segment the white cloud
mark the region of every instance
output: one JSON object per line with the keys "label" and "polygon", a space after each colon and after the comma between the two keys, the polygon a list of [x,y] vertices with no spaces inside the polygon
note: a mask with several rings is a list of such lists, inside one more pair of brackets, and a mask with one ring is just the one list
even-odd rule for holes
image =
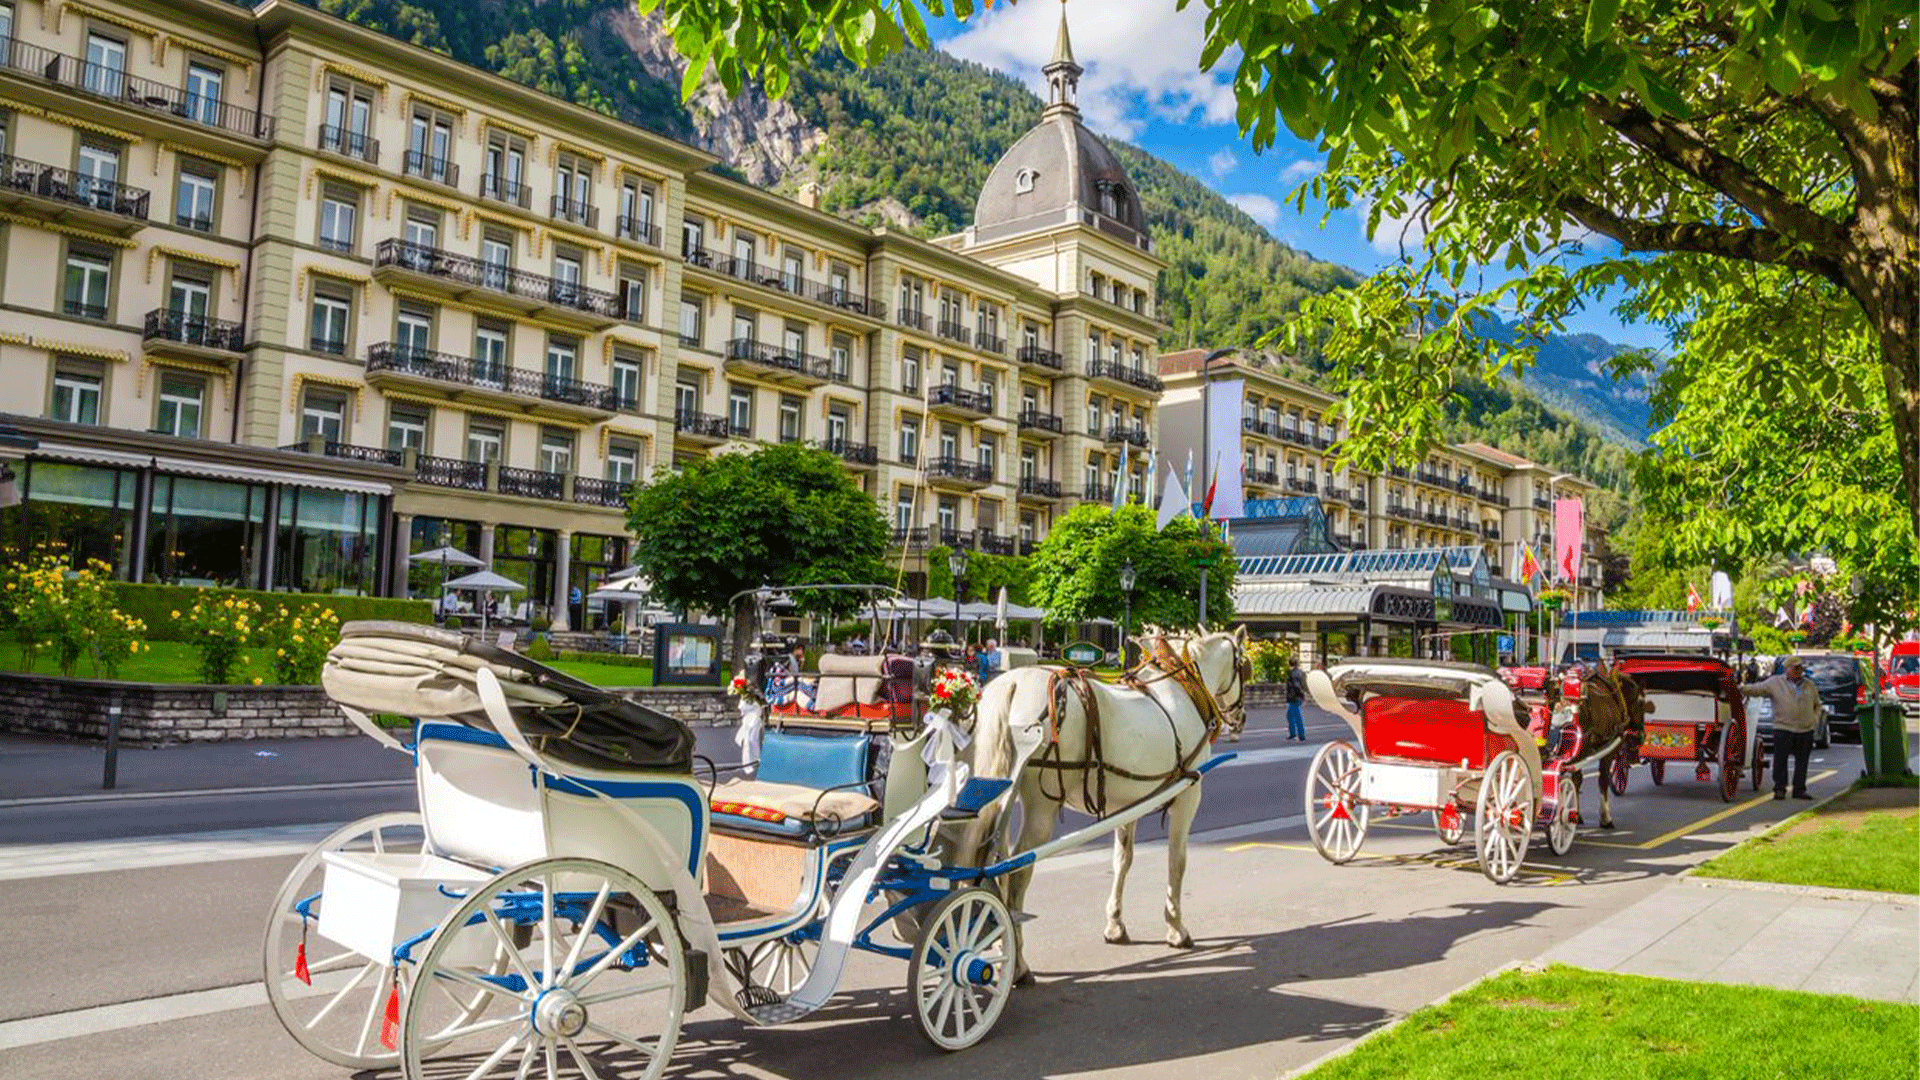
{"label": "white cloud", "polygon": [[[1116,12],[1123,6],[1113,0],[1101,6],[1101,16],[1070,18],[1075,60],[1087,69],[1080,83],[1079,103],[1087,123],[1098,131],[1124,138],[1137,137],[1150,116],[1173,122],[1227,123],[1235,118],[1234,100],[1227,80],[1234,58],[1224,58],[1213,73],[1199,71],[1206,13],[1205,5],[1193,4],[1182,12],[1171,3],[1126,3],[1124,16]],[[1060,14],[1056,4],[1032,3],[998,5],[973,19],[941,47],[954,56],[984,64],[1023,81],[1045,98],[1045,87],[1040,71],[1051,55]]]}
{"label": "white cloud", "polygon": [[1207,166],[1210,174],[1217,180],[1222,179],[1237,166],[1238,161],[1232,150],[1223,147],[1208,157]]}
{"label": "white cloud", "polygon": [[1281,172],[1281,177],[1284,182],[1291,184],[1297,184],[1322,171],[1322,163],[1314,160],[1298,160],[1287,165]]}
{"label": "white cloud", "polygon": [[1265,228],[1271,230],[1277,227],[1280,219],[1281,206],[1276,200],[1264,194],[1252,193],[1244,193],[1225,196],[1230,203],[1250,216]]}

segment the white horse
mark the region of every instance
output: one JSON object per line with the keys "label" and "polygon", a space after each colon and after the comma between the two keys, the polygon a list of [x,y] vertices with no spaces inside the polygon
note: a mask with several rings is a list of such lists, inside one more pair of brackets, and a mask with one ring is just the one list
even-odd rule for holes
{"label": "white horse", "polygon": [[[1245,688],[1249,678],[1242,632],[1196,635],[1146,634],[1136,639],[1142,648],[1142,663],[1119,684],[1101,682],[1075,671],[1054,667],[1019,668],[988,683],[979,702],[972,746],[974,776],[1015,779],[1025,818],[1013,854],[1031,850],[1054,835],[1063,805],[1095,817],[1120,810],[1183,776],[1205,760],[1212,741],[1225,732],[1237,738],[1245,720]],[[1196,783],[1168,804],[1168,883],[1165,906],[1166,942],[1177,949],[1193,942],[1180,917],[1188,834],[1200,802],[1201,785]],[[1115,830],[1112,889],[1107,905],[1106,941],[1121,944],[1129,939],[1122,917],[1122,893],[1133,855],[1136,822]],[[967,825],[952,848],[962,865],[983,863],[1006,825],[995,808]],[[1006,900],[1018,913],[1033,874],[1030,866],[1009,875]],[[1098,723],[1088,723],[1089,705]],[[1027,978],[1024,960],[1018,978]]]}

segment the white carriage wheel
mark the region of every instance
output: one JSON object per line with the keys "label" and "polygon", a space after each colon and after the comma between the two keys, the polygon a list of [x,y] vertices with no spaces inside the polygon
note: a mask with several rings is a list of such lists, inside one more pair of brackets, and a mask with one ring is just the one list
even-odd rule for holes
{"label": "white carriage wheel", "polygon": [[795,940],[788,935],[757,943],[746,955],[745,968],[750,985],[762,987],[787,998],[799,989],[809,975],[818,952],[818,941],[811,938]]}
{"label": "white carriage wheel", "polygon": [[953,892],[936,904],[923,923],[913,951],[907,980],[919,1030],[934,1046],[947,1051],[963,1050],[982,1039],[997,1021],[1011,992],[1017,961],[1017,936],[1012,916],[1004,901],[991,890],[975,887]]}
{"label": "white carriage wheel", "polygon": [[[667,1067],[682,1025],[688,981],[683,944],[667,905],[635,876],[608,863],[582,858],[551,858],[506,871],[475,890],[439,925],[419,962],[401,1020],[398,1044],[405,1078],[424,1080],[424,1057],[435,1055],[435,1076],[541,1078],[620,1076],[625,1080],[655,1080]],[[476,991],[485,1000],[477,1010],[462,1007]],[[502,953],[508,964],[496,970]]]}
{"label": "white carriage wheel", "polygon": [[1570,769],[1561,773],[1557,788],[1558,803],[1553,821],[1549,823],[1546,832],[1549,849],[1555,857],[1566,855],[1572,848],[1577,830],[1577,820],[1580,804],[1580,773]]}
{"label": "white carriage wheel", "polygon": [[1370,810],[1359,796],[1360,759],[1354,748],[1344,740],[1336,740],[1323,746],[1312,760],[1306,787],[1305,810],[1310,835],[1315,847],[1324,858],[1335,864],[1345,863],[1356,855],[1364,842]]}
{"label": "white carriage wheel", "polygon": [[[365,957],[320,938],[315,932],[322,904],[323,854],[344,851],[395,854],[419,853],[425,843],[421,815],[410,810],[376,814],[336,829],[299,860],[280,887],[269,913],[263,943],[263,981],[268,1001],[280,1023],[302,1047],[323,1060],[350,1069],[372,1069],[391,1064],[397,1055],[380,1042],[381,1010],[394,986],[389,963]],[[304,944],[310,984],[296,975],[298,957]],[[309,919],[303,919],[295,905],[310,898]]]}
{"label": "white carriage wheel", "polygon": [[1495,757],[1482,780],[1476,806],[1476,849],[1483,873],[1495,883],[1504,884],[1514,879],[1524,861],[1533,823],[1533,796],[1529,774],[1522,760],[1511,751],[1504,751]]}
{"label": "white carriage wheel", "polygon": [[1442,843],[1450,846],[1457,845],[1461,840],[1465,831],[1465,824],[1462,816],[1456,807],[1448,807],[1432,812],[1433,823],[1437,835]]}

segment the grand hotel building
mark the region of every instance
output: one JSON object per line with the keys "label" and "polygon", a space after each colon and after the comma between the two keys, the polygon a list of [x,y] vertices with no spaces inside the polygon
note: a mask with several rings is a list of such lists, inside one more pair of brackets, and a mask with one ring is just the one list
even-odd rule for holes
{"label": "grand hotel building", "polygon": [[1018,552],[1079,500],[1108,501],[1115,484],[1142,491],[1158,396],[1154,256],[1135,193],[1110,151],[1079,122],[1076,65],[1063,23],[1047,76],[1050,100],[1038,125],[995,166],[968,231],[932,241],[858,225],[725,177],[709,154],[291,2],[0,0],[0,414],[39,444],[15,466],[26,502],[0,513],[7,547],[47,542],[107,560],[127,579],[393,595],[432,580],[408,555],[452,543],[521,581],[559,628],[587,620],[577,597],[628,559],[623,506],[629,485],[703,455],[777,441],[812,442],[840,456],[889,517],[909,554],[943,543]]}

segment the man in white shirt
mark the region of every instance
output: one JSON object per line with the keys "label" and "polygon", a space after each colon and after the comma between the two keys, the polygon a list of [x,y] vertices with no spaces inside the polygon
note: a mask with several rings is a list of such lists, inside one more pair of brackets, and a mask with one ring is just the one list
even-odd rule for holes
{"label": "man in white shirt", "polygon": [[1822,707],[1817,686],[1807,677],[1804,658],[1788,657],[1784,674],[1742,685],[1742,692],[1750,696],[1766,695],[1771,699],[1773,716],[1773,778],[1775,799],[1786,799],[1789,757],[1793,762],[1792,778],[1793,798],[1812,799],[1806,788],[1806,772]]}

